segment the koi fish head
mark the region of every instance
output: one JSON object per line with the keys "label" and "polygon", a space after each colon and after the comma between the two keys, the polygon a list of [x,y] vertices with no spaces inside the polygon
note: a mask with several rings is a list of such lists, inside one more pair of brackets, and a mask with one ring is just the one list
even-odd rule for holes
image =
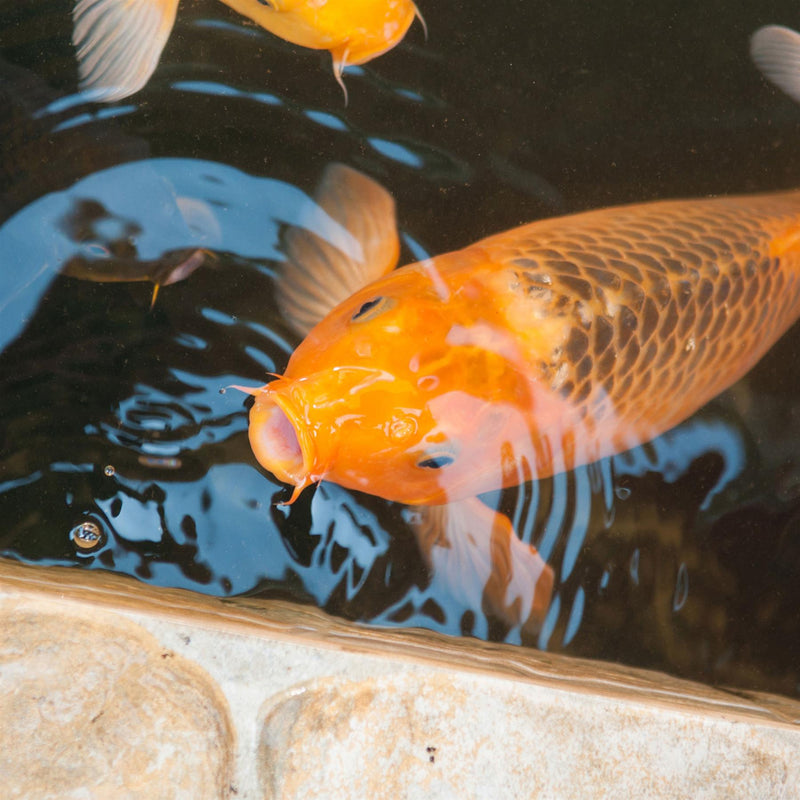
{"label": "koi fish head", "polygon": [[463,302],[455,294],[443,299],[418,264],[395,272],[360,291],[333,311],[312,330],[293,354],[284,376],[257,391],[250,421],[250,443],[259,462],[279,479],[296,487],[295,496],[309,483],[324,479],[391,500],[414,504],[445,503],[523,480],[513,443],[530,440],[522,410],[529,402],[529,384],[516,367],[511,338],[485,320],[475,318],[476,303]]}

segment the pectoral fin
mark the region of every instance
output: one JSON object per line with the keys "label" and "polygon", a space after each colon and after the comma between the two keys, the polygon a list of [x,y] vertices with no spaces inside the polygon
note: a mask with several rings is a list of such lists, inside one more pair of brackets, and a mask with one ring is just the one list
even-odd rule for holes
{"label": "pectoral fin", "polygon": [[476,497],[439,506],[415,508],[413,524],[421,548],[436,574],[442,576],[455,597],[468,605],[474,605],[479,596],[484,611],[501,619],[511,626],[520,626],[531,633],[538,632],[549,606],[553,585],[553,571],[540,557],[537,550],[519,540],[506,516],[489,508]]}
{"label": "pectoral fin", "polygon": [[340,164],[332,164],[326,170],[314,198],[315,205],[300,225],[290,227],[285,233],[283,241],[286,257],[277,288],[278,303],[284,317],[302,337],[336,306],[364,286],[389,272],[396,266],[399,255],[399,239],[396,226],[394,199],[381,185],[359,172]]}
{"label": "pectoral fin", "polygon": [[76,49],[82,88],[92,90],[94,100],[110,102],[129,96],[143,87],[154,72],[175,20],[178,0],[78,0],[73,11],[74,26],[72,40]]}

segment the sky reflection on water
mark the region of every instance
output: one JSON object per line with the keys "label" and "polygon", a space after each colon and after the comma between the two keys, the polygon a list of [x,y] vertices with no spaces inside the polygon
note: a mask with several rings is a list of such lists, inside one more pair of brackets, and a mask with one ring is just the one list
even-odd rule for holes
{"label": "sky reflection on water", "polygon": [[[799,183],[798,110],[765,88],[746,62],[745,36],[761,22],[789,21],[777,7],[745,12],[732,24],[703,4],[701,20],[676,18],[665,29],[648,9],[628,9],[611,29],[584,7],[520,9],[520,20],[499,26],[489,8],[462,8],[455,26],[447,8],[424,9],[432,34],[427,44],[413,37],[379,62],[348,73],[349,106],[314,54],[301,54],[233,21],[220,4],[202,3],[179,18],[173,43],[147,90],[122,104],[89,106],[64,72],[22,41],[5,47],[3,56],[26,70],[49,87],[27,119],[50,145],[45,159],[31,157],[22,176],[35,193],[0,222],[0,416],[4,421],[0,470],[0,553],[26,561],[109,569],[159,584],[211,593],[292,597],[352,619],[387,625],[414,625],[656,667],[691,676],[796,692],[800,654],[780,641],[800,641],[797,597],[800,476],[794,443],[800,435],[797,383],[784,367],[796,360],[797,335],[792,332],[752,377],[679,427],[651,443],[586,468],[485,498],[508,513],[521,540],[536,545],[557,573],[557,593],[536,640],[485,615],[479,586],[456,592],[426,566],[399,506],[323,483],[287,509],[288,490],[257,468],[246,439],[246,397],[226,386],[263,384],[267,372],[281,372],[295,343],[273,300],[273,278],[285,224],[320,228],[322,212],[308,200],[324,164],[342,160],[380,179],[396,196],[406,261],[445,251],[536,217],[649,197],[766,190]],[[112,271],[123,261],[146,278],[161,259],[199,249],[212,253],[188,279],[162,289],[151,312],[149,286],[80,282],[59,273],[84,261]],[[96,551],[77,553],[68,533],[86,519],[99,525],[108,538]],[[69,143],[88,153],[69,174],[53,155]],[[125,140],[105,161],[97,131]],[[10,163],[21,146],[8,136],[2,159]],[[37,13],[48,20],[54,4],[45,2]]]}

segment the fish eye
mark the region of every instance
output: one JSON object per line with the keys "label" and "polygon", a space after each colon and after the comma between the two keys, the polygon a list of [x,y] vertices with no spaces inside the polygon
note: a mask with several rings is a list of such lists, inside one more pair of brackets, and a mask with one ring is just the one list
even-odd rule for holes
{"label": "fish eye", "polygon": [[391,306],[388,298],[380,296],[363,303],[355,313],[351,317],[351,322],[361,322],[366,321],[375,317]]}
{"label": "fish eye", "polygon": [[451,454],[442,453],[431,456],[427,456],[418,462],[417,466],[424,469],[433,469],[437,470],[450,465],[456,460]]}

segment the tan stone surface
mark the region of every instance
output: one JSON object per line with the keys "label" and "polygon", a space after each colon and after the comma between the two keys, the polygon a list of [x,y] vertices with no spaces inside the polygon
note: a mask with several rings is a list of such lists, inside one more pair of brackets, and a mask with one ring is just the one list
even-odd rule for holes
{"label": "tan stone surface", "polygon": [[[767,702],[760,695],[734,694],[659,673],[606,662],[560,656],[520,647],[445,636],[428,631],[368,628],[337,620],[314,608],[281,601],[259,601],[246,598],[218,599],[180,590],[151,587],[122,576],[96,571],[32,567],[0,559],[0,596],[61,598],[79,608],[86,604],[131,616],[161,637],[169,630],[223,631],[230,636],[238,632],[254,645],[258,638],[293,646],[303,651],[303,662],[310,658],[324,662],[313,669],[319,675],[332,660],[325,651],[361,654],[393,661],[474,672],[583,693],[625,698],[700,713],[715,713],[742,719],[761,719],[788,722],[797,721],[797,702],[775,695]],[[181,635],[170,639],[170,648],[181,650]],[[190,659],[197,656],[186,648]]]}
{"label": "tan stone surface", "polygon": [[454,675],[401,675],[359,682],[325,681],[299,688],[266,706],[258,753],[265,799],[324,798],[558,798],[564,800],[591,798],[772,798],[800,796],[798,772],[784,743],[734,723],[716,724],[710,721],[636,706],[625,708],[610,700],[574,702],[574,698],[542,696],[512,683]]}
{"label": "tan stone surface", "polygon": [[800,703],[778,696],[725,692],[652,672],[424,632],[360,628],[306,607],[286,603],[212,599],[187,592],[151,588],[118,576],[87,571],[32,568],[0,560],[0,789],[0,800],[6,797],[224,797],[227,792],[238,800],[261,798],[512,798],[739,799],[800,797]]}
{"label": "tan stone surface", "polygon": [[126,619],[86,606],[80,614],[56,601],[38,600],[3,601],[0,606],[0,777],[3,798],[217,798],[226,796],[231,778],[232,733],[223,696],[199,667],[162,647],[150,634]]}

